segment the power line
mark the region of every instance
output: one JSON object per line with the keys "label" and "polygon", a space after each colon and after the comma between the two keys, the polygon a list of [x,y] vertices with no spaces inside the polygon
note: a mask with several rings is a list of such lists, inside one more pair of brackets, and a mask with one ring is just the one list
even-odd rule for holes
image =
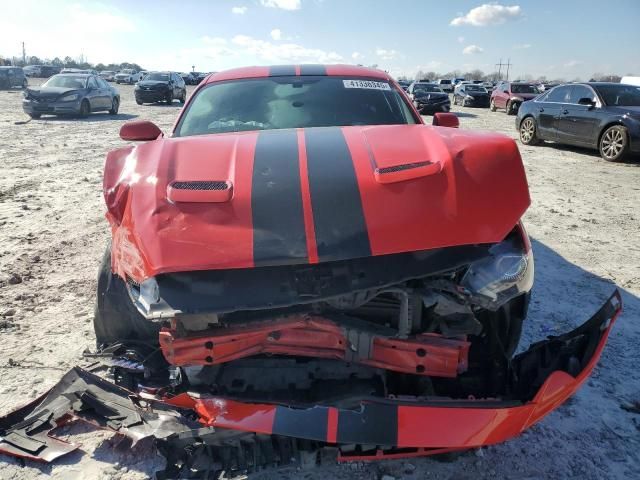
{"label": "power line", "polygon": [[502,63],[502,59],[501,58],[499,63],[494,65],[499,68],[498,75],[500,79],[502,79],[501,74],[502,68],[503,66],[507,67],[506,75],[506,79],[508,82],[509,78],[509,70],[511,66],[513,66],[514,65],[510,63],[510,59],[507,59],[507,63]]}

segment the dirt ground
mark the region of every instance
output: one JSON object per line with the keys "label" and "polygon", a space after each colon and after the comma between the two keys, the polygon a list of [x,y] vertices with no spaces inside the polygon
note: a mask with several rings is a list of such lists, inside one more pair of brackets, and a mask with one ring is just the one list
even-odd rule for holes
{"label": "dirt ground", "polygon": [[[525,326],[523,345],[580,324],[592,314],[617,285],[623,292],[625,307],[595,373],[574,398],[523,435],[507,443],[465,453],[454,463],[442,463],[427,458],[369,464],[349,464],[302,471],[293,468],[250,475],[250,479],[302,478],[310,480],[339,479],[436,479],[640,478],[640,415],[620,408],[640,399],[640,160],[614,165],[601,160],[595,151],[548,145],[539,147],[521,146],[533,201],[525,219],[534,243],[536,274],[531,310]],[[126,119],[151,119],[167,132],[181,108],[177,102],[172,106],[136,106],[131,86],[118,86],[122,96],[119,116],[99,113],[85,120],[45,118],[18,125],[27,118],[21,110],[21,93],[0,91],[0,416],[47,391],[67,369],[82,362],[82,351],[95,345],[91,324],[97,269],[108,235],[101,192],[101,177],[106,151],[123,144],[117,132]],[[110,439],[111,435],[79,426],[68,428],[70,439],[83,445],[81,450],[50,466],[0,457],[0,478],[5,479],[147,479],[164,461],[145,445],[128,450]],[[502,112],[456,107],[463,128],[494,130],[516,138],[514,118]]]}

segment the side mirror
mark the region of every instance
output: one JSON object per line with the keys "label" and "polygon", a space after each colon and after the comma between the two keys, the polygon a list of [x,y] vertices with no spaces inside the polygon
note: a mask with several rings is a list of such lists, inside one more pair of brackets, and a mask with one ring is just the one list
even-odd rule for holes
{"label": "side mirror", "polygon": [[585,97],[579,99],[578,104],[581,105],[587,106],[591,108],[594,108],[596,104],[594,100],[591,98]]}
{"label": "side mirror", "polygon": [[127,141],[147,141],[154,140],[159,137],[162,133],[158,126],[152,122],[143,120],[141,121],[133,121],[123,124],[120,130],[120,138]]}
{"label": "side mirror", "polygon": [[434,114],[432,125],[437,126],[455,128],[459,128],[459,121],[457,116],[453,113],[444,113],[440,112]]}

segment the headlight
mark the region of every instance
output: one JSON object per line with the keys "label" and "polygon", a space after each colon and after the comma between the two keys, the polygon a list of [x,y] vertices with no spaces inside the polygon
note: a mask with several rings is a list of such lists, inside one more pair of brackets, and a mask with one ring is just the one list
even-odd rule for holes
{"label": "headlight", "polygon": [[465,98],[465,100],[473,100],[474,98],[474,97],[470,95],[466,95]]}
{"label": "headlight", "polygon": [[480,306],[494,311],[512,299],[532,288],[534,276],[534,263],[531,248],[524,245],[526,233],[522,227],[518,227],[502,242],[491,247],[489,256],[471,264],[461,281],[460,285],[465,293],[469,295],[471,302]]}
{"label": "headlight", "polygon": [[515,96],[511,98],[513,99],[511,100],[519,101],[523,101],[525,100],[521,97]]}
{"label": "headlight", "polygon": [[79,94],[69,94],[71,95],[67,95],[61,98],[60,101],[74,101],[78,99],[79,98]]}
{"label": "headlight", "polygon": [[152,277],[145,280],[140,284],[130,281],[128,283],[128,290],[133,301],[141,305],[146,310],[150,310],[151,305],[156,304],[159,300],[159,288],[156,279]]}

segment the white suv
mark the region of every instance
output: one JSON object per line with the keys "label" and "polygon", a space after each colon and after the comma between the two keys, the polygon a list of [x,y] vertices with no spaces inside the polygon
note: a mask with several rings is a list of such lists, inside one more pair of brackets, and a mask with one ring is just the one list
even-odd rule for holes
{"label": "white suv", "polygon": [[132,84],[140,81],[142,77],[142,73],[132,69],[123,69],[115,75],[115,80],[117,84],[124,83]]}

